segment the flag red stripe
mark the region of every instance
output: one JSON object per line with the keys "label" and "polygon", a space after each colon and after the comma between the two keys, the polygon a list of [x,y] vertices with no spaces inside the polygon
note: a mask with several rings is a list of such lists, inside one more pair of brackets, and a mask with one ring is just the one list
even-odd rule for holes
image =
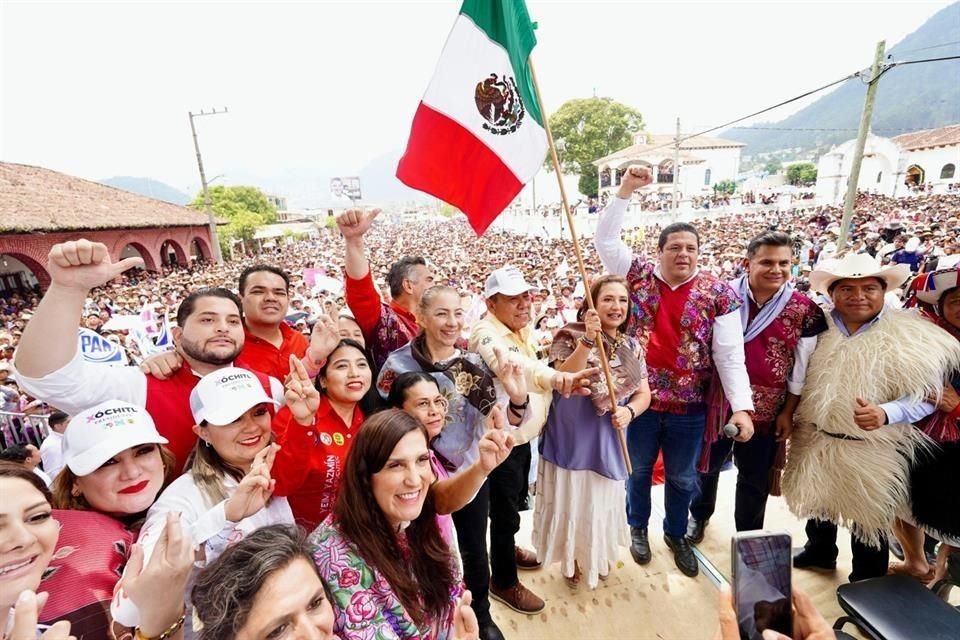
{"label": "flag red stripe", "polygon": [[463,126],[421,102],[414,117],[411,133],[406,151],[399,163],[396,176],[407,185],[433,195],[461,210],[466,216],[477,234],[481,235],[522,189],[523,185],[514,174],[494,152]]}

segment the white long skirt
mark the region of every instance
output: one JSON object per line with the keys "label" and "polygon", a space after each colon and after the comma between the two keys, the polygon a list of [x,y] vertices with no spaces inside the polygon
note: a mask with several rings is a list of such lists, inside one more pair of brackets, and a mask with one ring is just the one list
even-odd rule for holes
{"label": "white long skirt", "polygon": [[572,576],[577,562],[582,573],[581,580],[585,580],[591,589],[597,588],[600,575],[605,575],[618,562],[621,546],[628,547],[630,543],[625,508],[625,480],[613,480],[589,470],[567,470],[541,458],[539,468],[532,540],[539,561],[547,565],[560,561],[564,576]]}

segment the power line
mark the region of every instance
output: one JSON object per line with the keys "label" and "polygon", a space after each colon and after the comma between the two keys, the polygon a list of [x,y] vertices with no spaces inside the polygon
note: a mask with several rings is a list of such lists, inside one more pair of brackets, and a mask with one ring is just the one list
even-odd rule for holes
{"label": "power line", "polygon": [[712,127],[667,143],[643,150],[646,152],[654,151],[662,148],[671,147],[696,137],[704,135],[720,129],[728,128],[735,124],[802,99],[846,81],[859,76],[861,72],[856,72],[842,78],[779,103],[772,106],[733,120],[723,124]]}
{"label": "power line", "polygon": [[[904,51],[898,52],[899,55],[901,55],[940,48],[956,45],[960,45],[960,41],[955,41],[953,42],[943,43],[915,49]],[[888,57],[892,57],[892,55]]]}
{"label": "power line", "polygon": [[[725,128],[734,128],[732,125],[765,113],[820,92],[854,78],[863,78],[865,73],[858,71],[837,80],[774,105],[720,125],[714,126],[680,138],[667,143],[655,146],[643,151],[647,153],[661,149],[675,146],[688,140]],[[907,65],[960,59],[960,55],[907,61],[887,63],[877,77],[878,78],[894,67]]]}

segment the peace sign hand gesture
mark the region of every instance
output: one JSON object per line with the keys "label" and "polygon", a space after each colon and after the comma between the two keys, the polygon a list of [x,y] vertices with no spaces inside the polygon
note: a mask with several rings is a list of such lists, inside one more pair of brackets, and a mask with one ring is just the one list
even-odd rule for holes
{"label": "peace sign hand gesture", "polygon": [[499,368],[498,379],[512,402],[518,406],[526,403],[528,392],[527,383],[522,364],[512,357],[500,346],[494,346],[494,352]]}
{"label": "peace sign hand gesture", "polygon": [[270,476],[276,453],[281,447],[276,444],[270,444],[258,453],[253,462],[249,471],[240,482],[234,493],[225,505],[225,517],[231,522],[237,522],[258,512],[266,505],[273,493],[276,481]]}
{"label": "peace sign hand gesture", "polygon": [[484,474],[488,475],[509,456],[515,444],[514,438],[504,430],[506,423],[502,408],[498,406],[492,409],[486,420],[487,429],[478,444],[479,450],[479,462]]}
{"label": "peace sign hand gesture", "polygon": [[303,364],[299,359],[291,354],[290,359],[290,372],[285,380],[285,402],[295,420],[300,424],[306,426],[313,424],[315,414],[319,407],[320,401],[320,394],[316,389]]}

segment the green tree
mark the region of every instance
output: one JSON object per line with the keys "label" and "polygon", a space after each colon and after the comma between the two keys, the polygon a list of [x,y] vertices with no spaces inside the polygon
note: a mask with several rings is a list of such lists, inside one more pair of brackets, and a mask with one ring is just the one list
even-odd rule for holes
{"label": "green tree", "polygon": [[714,185],[713,189],[715,193],[722,194],[731,195],[735,193],[736,189],[736,182],[732,180],[728,179],[727,180],[723,180]]}
{"label": "green tree", "polygon": [[763,172],[768,175],[775,175],[781,170],[782,166],[780,162],[776,160],[770,160],[765,164],[763,168]]}
{"label": "green tree", "polygon": [[817,167],[812,163],[806,163],[800,163],[792,165],[787,169],[787,180],[790,185],[808,185],[816,182],[817,174]]}
{"label": "green tree", "polygon": [[[246,244],[251,242],[257,230],[264,225],[275,223],[277,219],[276,209],[258,188],[250,186],[229,186],[217,185],[209,189],[212,209],[217,217],[227,221],[226,225],[219,228],[218,233],[223,254],[228,255],[231,244],[236,240],[241,240]],[[189,206],[199,210],[205,210],[203,193],[200,191]]]}
{"label": "green tree", "polygon": [[[593,161],[632,144],[634,134],[643,128],[642,115],[634,109],[610,98],[594,98],[567,100],[548,120],[557,145],[562,171],[580,174],[579,190],[585,195],[595,197],[598,191],[598,173]],[[548,169],[552,168],[548,158]]]}
{"label": "green tree", "polygon": [[448,218],[452,218],[461,212],[458,209],[448,203],[442,203],[439,209],[439,214],[444,217]]}

